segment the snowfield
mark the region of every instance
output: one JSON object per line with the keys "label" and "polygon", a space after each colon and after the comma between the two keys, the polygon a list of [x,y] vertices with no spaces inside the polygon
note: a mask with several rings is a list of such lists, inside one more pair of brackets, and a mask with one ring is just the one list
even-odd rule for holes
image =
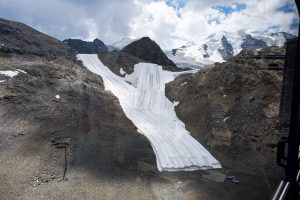
{"label": "snowfield", "polygon": [[116,75],[112,72],[98,59],[97,55],[87,54],[79,54],[78,59],[83,61],[84,66],[92,72],[101,76],[104,82],[105,89],[109,90],[116,96],[117,96],[126,115],[135,125],[140,133],[144,135],[150,142],[156,156],[157,167],[159,171],[189,171],[203,169],[221,168],[220,164],[200,143],[195,140],[185,128],[184,123],[177,118],[174,108],[175,105],[166,98],[165,93],[165,84],[173,80],[179,74],[173,72],[163,71],[161,66],[155,64],[141,63],[135,65],[134,73],[127,75],[123,78]]}

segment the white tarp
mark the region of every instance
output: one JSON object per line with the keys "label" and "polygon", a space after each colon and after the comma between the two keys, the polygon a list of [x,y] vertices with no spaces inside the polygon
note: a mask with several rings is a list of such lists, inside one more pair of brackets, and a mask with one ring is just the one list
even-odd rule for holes
{"label": "white tarp", "polygon": [[116,75],[103,65],[96,55],[90,54],[79,54],[78,59],[83,61],[84,66],[92,72],[101,76],[104,82],[106,89],[111,91],[116,96],[117,96],[126,115],[135,125],[140,133],[144,135],[150,142],[156,156],[157,166],[159,171],[189,171],[203,169],[221,168],[220,163],[198,142],[193,138],[185,128],[184,123],[177,118],[174,108],[175,105],[166,98],[165,93],[165,83],[172,81],[177,74],[172,72],[163,71],[161,66],[155,64],[141,63],[135,65],[134,73],[123,78]]}

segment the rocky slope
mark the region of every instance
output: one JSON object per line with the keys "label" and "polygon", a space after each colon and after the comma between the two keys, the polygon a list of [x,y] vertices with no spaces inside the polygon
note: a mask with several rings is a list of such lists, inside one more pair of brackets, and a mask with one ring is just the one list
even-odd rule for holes
{"label": "rocky slope", "polygon": [[79,53],[84,54],[95,54],[101,52],[106,52],[108,51],[108,47],[100,40],[99,39],[95,39],[91,42],[84,41],[79,39],[67,39],[63,41],[65,43],[74,49]]}
{"label": "rocky slope", "polygon": [[[281,169],[276,166],[276,145],[281,136],[287,131],[279,129],[278,116],[280,101],[282,77],[282,71],[277,71],[267,70],[261,62],[257,60],[246,58],[252,55],[266,54],[283,55],[285,50],[281,47],[269,47],[258,52],[255,50],[250,50],[244,51],[229,61],[201,71],[193,76],[189,75],[180,76],[173,82],[168,84],[166,90],[168,97],[173,101],[180,102],[176,108],[176,112],[179,118],[185,122],[187,128],[195,138],[203,144],[218,158],[223,165],[237,171],[242,171],[253,174],[260,175],[262,180],[265,180],[271,187],[275,187],[280,176]],[[283,68],[283,62],[276,63]]]}
{"label": "rocky slope", "polygon": [[[95,197],[104,198],[106,194],[112,198],[116,193],[103,189],[105,183],[110,189],[109,182],[116,183],[125,177],[131,180],[139,174],[138,162],[146,163],[155,166],[155,156],[149,143],[141,134],[137,133],[135,126],[125,116],[116,97],[109,92],[104,90],[102,79],[84,68],[76,59],[75,51],[63,43],[38,32],[25,25],[15,22],[0,19],[0,43],[5,45],[0,46],[0,72],[19,72],[14,77],[5,76],[5,80],[0,83],[0,177],[0,199],[80,199],[84,198],[91,199]],[[86,194],[90,189],[91,183],[96,191],[101,191],[102,195],[97,193]],[[61,181],[64,175],[65,158],[67,161],[66,181]]]}

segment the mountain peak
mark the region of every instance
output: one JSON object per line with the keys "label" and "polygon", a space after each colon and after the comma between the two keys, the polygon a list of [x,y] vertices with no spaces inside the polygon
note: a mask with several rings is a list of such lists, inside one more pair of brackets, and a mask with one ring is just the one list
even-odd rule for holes
{"label": "mountain peak", "polygon": [[178,68],[177,68],[175,63],[168,58],[156,42],[148,37],[143,37],[131,43],[123,48],[122,51],[123,52],[130,54],[136,57],[149,62],[164,66],[166,66],[170,67],[170,70],[177,71],[178,71]]}

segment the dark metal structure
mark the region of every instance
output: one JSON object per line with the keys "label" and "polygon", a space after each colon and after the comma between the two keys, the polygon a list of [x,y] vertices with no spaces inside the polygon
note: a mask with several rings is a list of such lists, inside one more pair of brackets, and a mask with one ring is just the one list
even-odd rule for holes
{"label": "dark metal structure", "polygon": [[[285,180],[282,180],[275,194],[274,195],[273,200],[281,200],[285,199],[289,200],[300,199],[299,190],[299,180],[300,176],[299,167],[299,161],[300,129],[300,67],[300,41],[298,36],[296,55],[296,58],[294,68],[294,72],[291,76],[289,80],[292,81],[292,94],[291,109],[289,129],[289,133],[288,137],[283,138],[278,144],[277,160],[277,164],[285,168]],[[297,7],[299,13],[300,7],[300,0],[295,0]]]}

